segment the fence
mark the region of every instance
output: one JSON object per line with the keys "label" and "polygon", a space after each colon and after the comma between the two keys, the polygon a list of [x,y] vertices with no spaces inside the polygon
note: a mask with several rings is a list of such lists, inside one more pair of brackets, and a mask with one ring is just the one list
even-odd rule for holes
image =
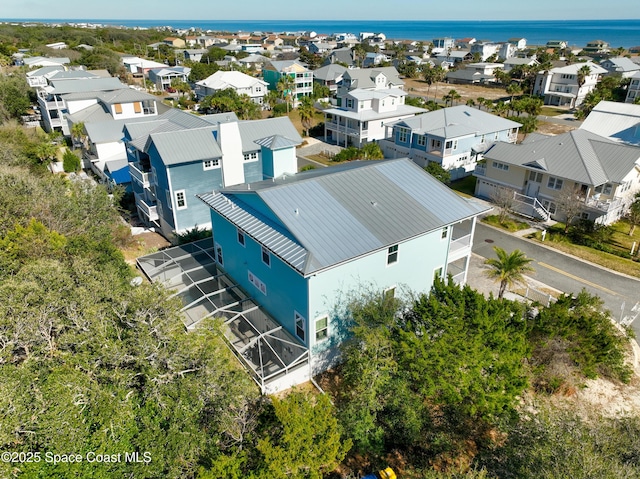
{"label": "fence", "polygon": [[529,286],[527,286],[524,297],[532,301],[537,302],[543,305],[548,307],[555,298],[551,295],[538,290]]}

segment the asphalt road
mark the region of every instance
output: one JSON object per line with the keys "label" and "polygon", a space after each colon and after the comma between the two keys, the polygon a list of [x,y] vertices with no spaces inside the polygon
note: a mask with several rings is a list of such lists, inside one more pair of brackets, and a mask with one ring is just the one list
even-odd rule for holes
{"label": "asphalt road", "polygon": [[[509,234],[477,222],[474,239],[473,252],[486,258],[496,257],[492,247],[498,246],[509,252],[517,248],[534,260],[531,264],[536,271],[527,275],[545,284],[567,293],[579,293],[583,288],[592,294],[598,295],[603,299],[605,307],[611,311],[613,317],[618,321],[624,316],[632,316],[636,314],[630,310],[636,303],[640,302],[640,280],[621,275],[573,258],[547,247],[541,246],[528,240]],[[640,316],[631,325],[640,339]]]}

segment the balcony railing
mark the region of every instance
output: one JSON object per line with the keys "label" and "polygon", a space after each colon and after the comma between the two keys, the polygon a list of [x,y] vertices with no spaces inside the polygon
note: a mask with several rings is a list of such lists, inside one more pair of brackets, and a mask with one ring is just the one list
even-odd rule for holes
{"label": "balcony railing", "polygon": [[451,241],[449,250],[451,254],[452,253],[468,248],[470,248],[472,240],[471,234],[466,235]]}
{"label": "balcony railing", "polygon": [[345,133],[351,135],[359,135],[366,136],[368,132],[365,128],[364,130],[360,130],[356,128],[351,128],[333,121],[328,121],[326,124],[327,128],[341,133]]}
{"label": "balcony railing", "polygon": [[135,197],[136,201],[136,205],[147,221],[150,222],[159,221],[159,216],[157,212],[157,205],[150,205],[146,203],[140,195],[136,194]]}
{"label": "balcony railing", "polygon": [[611,200],[599,200],[599,198],[595,198],[592,196],[585,203],[588,207],[597,209],[601,211],[606,212],[619,207],[622,205],[623,199],[621,198],[615,198]]}
{"label": "balcony railing", "polygon": [[132,179],[138,183],[144,188],[150,188],[150,174],[142,171],[135,166],[135,164],[130,162],[129,167],[130,174]]}
{"label": "balcony railing", "polygon": [[474,172],[474,176],[486,176],[486,165],[481,165],[479,164],[475,166]]}

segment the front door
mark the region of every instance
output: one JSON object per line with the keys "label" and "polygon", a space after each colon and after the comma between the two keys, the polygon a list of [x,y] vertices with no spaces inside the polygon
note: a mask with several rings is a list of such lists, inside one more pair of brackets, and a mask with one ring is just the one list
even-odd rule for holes
{"label": "front door", "polygon": [[537,198],[540,188],[542,180],[542,173],[533,171],[531,171],[529,175],[529,179],[526,190],[526,196]]}

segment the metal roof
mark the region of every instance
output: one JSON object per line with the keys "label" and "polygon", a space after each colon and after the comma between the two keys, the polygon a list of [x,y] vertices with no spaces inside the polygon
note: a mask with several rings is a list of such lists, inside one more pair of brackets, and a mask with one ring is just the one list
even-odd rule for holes
{"label": "metal roof", "polygon": [[279,135],[299,144],[303,141],[300,135],[288,117],[287,116],[257,120],[248,120],[238,122],[240,133],[242,140],[242,148],[243,152],[254,151],[259,150],[259,146],[255,142],[257,140],[276,135]]}
{"label": "metal roof", "polygon": [[519,123],[470,107],[461,105],[433,111],[395,122],[392,126],[403,126],[411,129],[413,133],[422,135],[427,134],[443,138],[455,138],[472,135],[481,135],[521,127]]}
{"label": "metal roof", "polygon": [[607,101],[601,101],[591,112],[579,128],[611,139],[631,144],[640,145],[640,105]]}
{"label": "metal roof", "polygon": [[334,80],[342,76],[347,70],[347,68],[339,64],[328,64],[314,71],[314,79],[317,79],[325,81],[330,80]]}
{"label": "metal roof", "polygon": [[596,186],[609,182],[619,183],[638,163],[640,159],[640,148],[620,144],[585,130],[575,130],[558,136],[537,139],[523,144],[517,145],[500,142],[494,145],[485,155],[485,159],[498,161],[519,166],[530,166],[536,162],[541,166],[546,165],[546,172],[551,175],[581,183]]}
{"label": "metal roof", "polygon": [[301,144],[301,142],[292,140],[287,138],[280,135],[273,135],[273,136],[261,139],[255,140],[254,144],[255,143],[268,149],[272,150],[276,150],[293,147]]}
{"label": "metal roof", "polygon": [[64,79],[58,80],[54,79],[50,80],[50,91],[53,93],[59,94],[85,92],[92,92],[116,90],[121,89],[125,89],[129,90],[128,86],[120,82],[120,80],[116,78],[102,78],[98,77],[93,79]]}
{"label": "metal roof", "polygon": [[[478,214],[484,210],[454,193],[407,158],[395,160],[362,162],[354,162],[348,167],[326,168],[268,181],[224,189],[217,194],[198,195],[205,203],[259,241],[302,274],[307,275],[460,221]],[[284,227],[271,222],[249,207],[242,200],[243,195],[256,195],[278,219]],[[271,227],[266,232],[265,225]]]}
{"label": "metal roof", "polygon": [[256,78],[238,71],[218,71],[205,79],[197,82],[196,85],[200,85],[213,90],[223,90],[229,88],[240,89],[249,88],[257,84],[264,86],[268,85],[268,83],[258,78]]}
{"label": "metal roof", "polygon": [[213,128],[211,126],[203,128],[182,130],[156,133],[151,133],[149,141],[153,143],[160,155],[164,164],[168,166],[183,163],[221,157],[222,153],[213,132]]}

